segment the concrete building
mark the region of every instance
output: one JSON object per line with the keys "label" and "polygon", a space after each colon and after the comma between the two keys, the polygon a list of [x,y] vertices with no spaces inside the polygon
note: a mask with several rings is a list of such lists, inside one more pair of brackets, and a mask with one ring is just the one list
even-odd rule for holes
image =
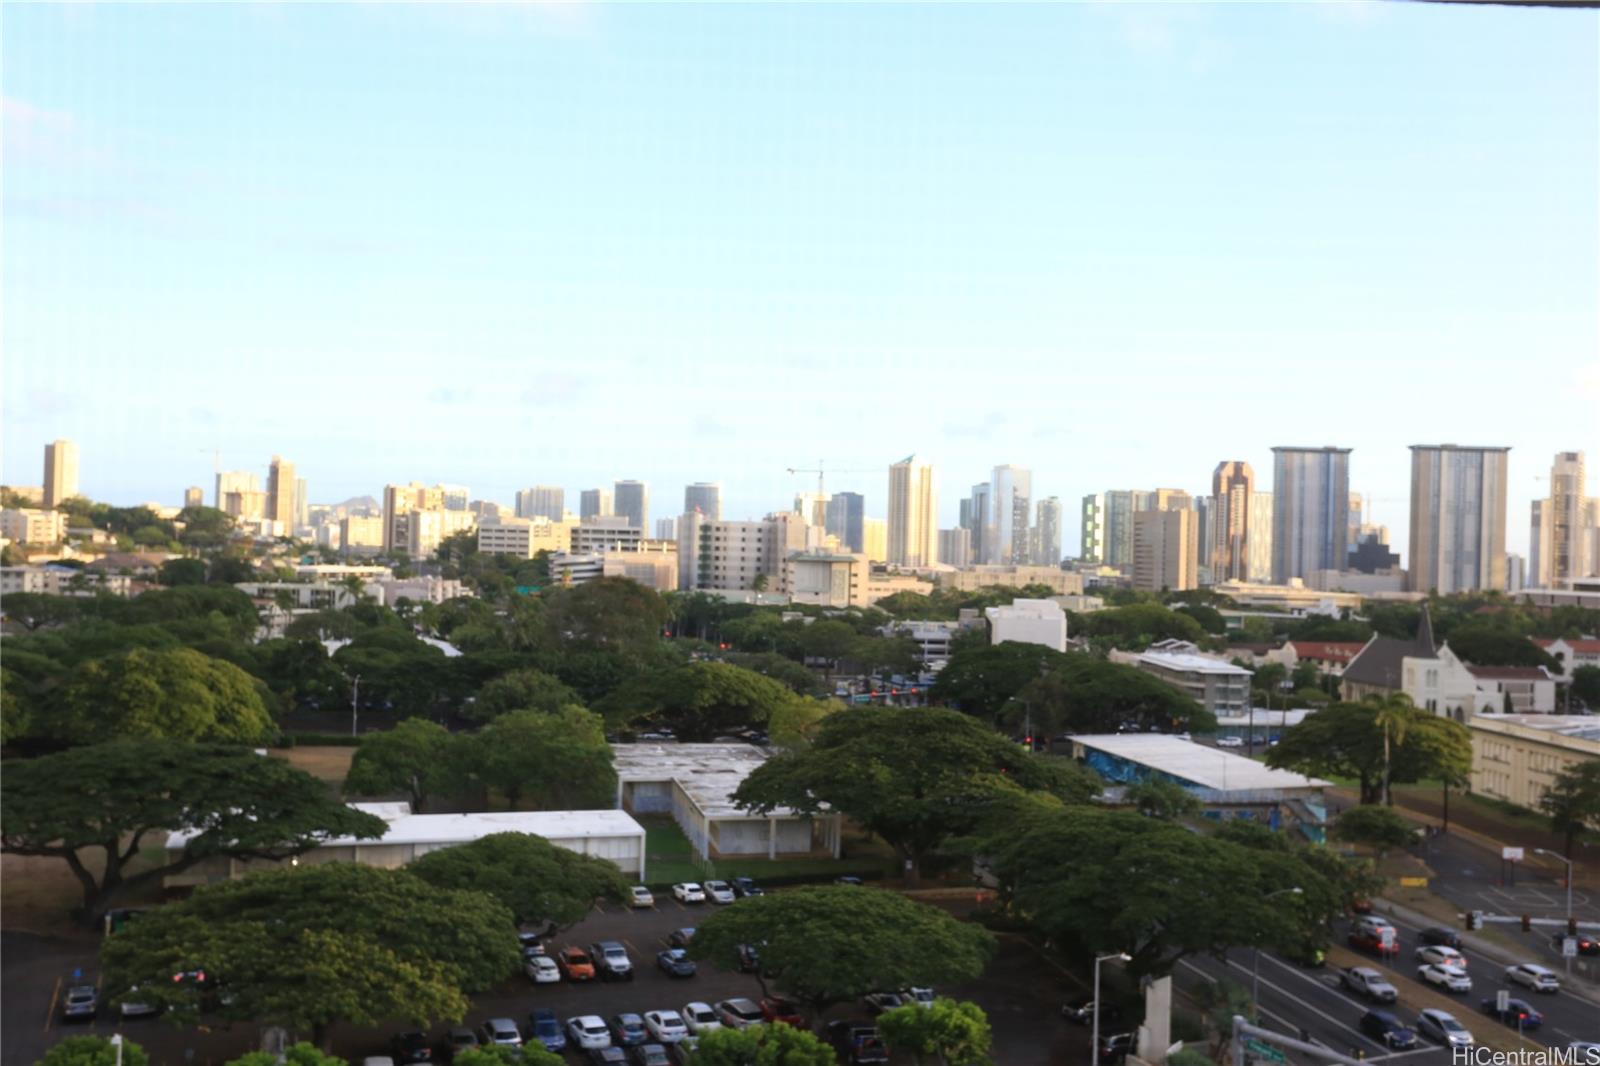
{"label": "concrete building", "polygon": [[1083,575],[1049,567],[1019,566],[994,566],[984,565],[949,571],[942,571],[937,575],[940,587],[964,591],[973,591],[987,587],[1023,588],[1032,585],[1044,585],[1057,595],[1081,594],[1084,590]]}
{"label": "concrete building", "polygon": [[[509,812],[485,812],[454,814],[412,814],[408,802],[386,803],[354,803],[349,806],[384,819],[386,830],[380,838],[370,840],[347,837],[331,838],[293,860],[297,867],[344,861],[390,869],[402,867],[429,853],[498,833],[514,832],[542,837],[551,843],[577,853],[610,860],[634,881],[646,878],[646,830],[622,810]],[[167,889],[199,886],[235,879],[250,873],[281,868],[287,863],[264,859],[240,860],[218,855],[164,879]],[[178,861],[196,831],[171,832],[166,843],[168,861]]]}
{"label": "concrete building", "polygon": [[1506,580],[1505,591],[1512,593],[1519,591],[1526,585],[1526,561],[1524,557],[1515,553],[1507,553],[1506,560]]}
{"label": "concrete building", "polygon": [[939,531],[938,562],[942,564],[960,568],[971,565],[971,530],[959,527]]}
{"label": "concrete building", "polygon": [[771,555],[774,544],[765,522],[741,521],[705,521],[698,524],[699,537],[698,564],[694,587],[702,590],[758,591],[758,583],[776,593],[782,581],[782,560]]}
{"label": "concrete building", "polygon": [[705,861],[733,856],[760,857],[839,856],[842,835],[840,814],[807,815],[782,807],[760,816],[735,805],[731,797],[747,777],[769,757],[766,752],[751,745],[734,743],[680,744],[613,744],[614,764],[618,777],[617,808],[638,815],[671,815],[688,838],[694,851]]}
{"label": "concrete building", "polygon": [[550,555],[547,560],[552,584],[560,586],[577,586],[605,577],[604,559],[606,555],[599,553],[556,552]]}
{"label": "concrete building", "polygon": [[1505,539],[1508,447],[1463,447],[1447,444],[1436,446],[1411,446],[1412,464],[1408,566],[1410,589],[1443,595],[1478,589],[1501,590],[1505,585]]}
{"label": "concrete building", "polygon": [[274,454],[270,460],[264,518],[292,529],[298,523],[294,497],[296,480],[295,465]]}
{"label": "concrete building", "polygon": [[1006,606],[995,606],[984,609],[989,624],[991,644],[1000,644],[1007,641],[1042,645],[1063,653],[1066,649],[1067,633],[1067,619],[1061,605],[1052,600],[1018,599]]}
{"label": "concrete building", "polygon": [[1600,668],[1600,640],[1589,638],[1535,639],[1536,645],[1556,659],[1564,675],[1570,678],[1574,670],[1583,666]]}
{"label": "concrete building", "polygon": [[596,517],[583,520],[570,531],[571,552],[578,554],[594,554],[617,550],[637,550],[644,539],[642,528],[634,526],[631,519],[624,515]]}
{"label": "concrete building", "polygon": [[887,536],[887,561],[890,565],[908,567],[932,566],[937,560],[937,512],[933,467],[913,455],[890,466],[888,491],[889,509]]}
{"label": "concrete building", "polygon": [[992,510],[992,487],[988,482],[972,485],[970,496],[961,502],[959,509],[959,524],[970,530],[971,556],[974,563],[985,563],[988,546],[993,536],[990,526],[990,517]]}
{"label": "concrete building", "polygon": [[1036,519],[1033,531],[1031,564],[1058,568],[1063,558],[1062,543],[1063,511],[1060,499],[1052,496],[1039,500],[1036,506]]}
{"label": "concrete building", "polygon": [[1540,587],[1557,587],[1574,578],[1587,576],[1600,569],[1600,560],[1590,550],[1588,531],[1595,524],[1589,516],[1590,501],[1586,493],[1585,453],[1580,451],[1556,453],[1548,480],[1549,496],[1532,502],[1532,522],[1530,532],[1530,582]]}
{"label": "concrete building", "polygon": [[678,537],[678,519],[673,517],[655,519],[654,539],[659,540],[676,541]]}
{"label": "concrete building", "polygon": [[1134,518],[1133,584],[1135,588],[1153,591],[1165,589],[1175,591],[1198,588],[1198,530],[1197,515],[1191,509],[1136,511]]}
{"label": "concrete building", "polygon": [[1248,463],[1241,461],[1226,461],[1218,464],[1213,475],[1211,505],[1208,517],[1211,530],[1208,560],[1214,581],[1233,580],[1249,580],[1251,519],[1250,510],[1255,495],[1253,470]]}
{"label": "concrete building", "polygon": [[184,489],[184,508],[196,508],[204,506],[204,492],[202,487],[198,486],[191,486]]}
{"label": "concrete building", "polygon": [[1133,663],[1138,669],[1162,680],[1183,692],[1215,714],[1242,714],[1250,707],[1251,672],[1226,661],[1200,654],[1196,646],[1180,641],[1162,641],[1141,652]]}
{"label": "concrete building", "polygon": [[406,578],[385,578],[374,583],[382,593],[381,601],[384,605],[392,607],[402,599],[415,603],[442,603],[454,598],[469,597],[474,594],[459,580],[424,576]]}
{"label": "concrete building", "polygon": [[1106,543],[1106,503],[1103,493],[1082,496],[1080,518],[1080,537],[1079,562],[1097,565],[1105,563]]}
{"label": "concrete building", "polygon": [[722,517],[721,483],[701,483],[689,484],[685,489],[684,513],[693,513],[698,512],[710,521],[720,521]]}
{"label": "concrete building", "polygon": [[580,497],[580,507],[579,516],[581,521],[586,521],[592,518],[609,517],[614,515],[612,494],[609,490],[597,489],[582,490]]}
{"label": "concrete building", "polygon": [[350,515],[340,519],[338,523],[340,549],[347,554],[367,554],[382,551],[386,525],[382,516],[360,516]]}
{"label": "concrete building", "polygon": [[1350,449],[1333,447],[1309,448],[1274,446],[1273,556],[1272,579],[1275,584],[1285,584],[1292,578],[1304,578],[1316,570],[1339,570],[1345,568],[1348,540],[1349,477],[1348,460]]}
{"label": "concrete building", "polygon": [[515,518],[545,518],[553,522],[563,521],[565,510],[564,487],[538,485],[517,492],[515,499]]}
{"label": "concrete building", "polygon": [[251,520],[264,518],[266,509],[266,495],[261,489],[259,478],[253,473],[246,471],[218,472],[215,478],[215,489],[214,506],[236,518]]}
{"label": "concrete building", "polygon": [[893,622],[883,627],[883,636],[908,638],[917,646],[919,662],[926,666],[933,664],[941,665],[950,659],[951,643],[956,636],[981,624],[975,609],[967,609],[962,612],[965,617],[958,621],[913,621]]}
{"label": "concrete building", "polygon": [[573,527],[566,523],[539,517],[535,518],[502,518],[496,521],[480,524],[477,531],[478,550],[486,554],[509,555],[523,559],[531,559],[541,551],[566,552],[571,551]]}
{"label": "concrete building", "polygon": [[862,518],[863,540],[862,551],[871,562],[882,563],[888,561],[888,531],[886,519]]}
{"label": "concrete building", "polygon": [[1407,584],[1407,571],[1397,569],[1370,573],[1354,570],[1333,571],[1321,570],[1313,572],[1305,581],[1305,586],[1313,590],[1347,592],[1365,595],[1374,595],[1380,593],[1397,593],[1405,591]]}
{"label": "concrete building", "polygon": [[1557,678],[1541,666],[1474,666],[1467,667],[1475,683],[1478,713],[1554,714],[1557,708]]}
{"label": "concrete building", "polygon": [[1366,645],[1362,642],[1287,641],[1278,649],[1267,654],[1264,660],[1282,664],[1291,676],[1300,664],[1307,663],[1317,668],[1320,674],[1337,678],[1341,676],[1346,666]]}
{"label": "concrete building", "polygon": [[58,596],[81,596],[90,597],[103,593],[125,597],[131,596],[133,589],[133,578],[127,575],[106,573],[57,565],[45,564],[0,567],[0,596],[18,593],[34,593]]}
{"label": "concrete building", "polygon": [[477,524],[477,517],[468,510],[438,509],[412,511],[404,515],[406,539],[403,549],[413,559],[420,559],[432,556],[446,538],[460,533],[473,531]]}
{"label": "concrete building", "polygon": [[783,580],[778,590],[790,596],[791,602],[833,608],[843,608],[867,605],[866,593],[870,577],[870,565],[864,555],[820,553],[796,553],[783,560]]}
{"label": "concrete building", "polygon": [[1009,464],[994,467],[991,475],[990,511],[985,532],[983,563],[993,565],[1026,565],[1032,562],[1028,534],[1032,495],[1030,470]]}
{"label": "concrete building", "polygon": [[0,511],[0,535],[16,545],[54,545],[66,540],[69,516],[65,512],[27,508],[15,509],[8,508]]}
{"label": "concrete building", "polygon": [[660,592],[674,591],[678,589],[679,562],[676,542],[671,540],[643,541],[638,549],[606,552],[601,556],[603,576],[625,578]]}
{"label": "concrete building", "polygon": [[647,486],[643,482],[627,480],[614,482],[614,515],[627,518],[630,525],[640,531],[642,535],[648,528],[649,511]]}
{"label": "concrete building", "polygon": [[[1256,491],[1251,494],[1249,522],[1248,582],[1266,585],[1272,581],[1273,537],[1274,516],[1273,503],[1273,493]],[[1214,576],[1214,584],[1218,581]]]}
{"label": "concrete building", "polygon": [[[234,583],[235,587],[253,599],[276,602],[281,599],[287,600],[289,609],[302,611],[319,610],[339,610],[356,605],[361,597],[342,583],[324,581],[310,582],[275,582],[248,582]],[[366,585],[366,593],[379,602],[383,601],[382,589],[374,582]]]}
{"label": "concrete building", "polygon": [[1593,716],[1480,714],[1465,721],[1472,736],[1473,754],[1471,785],[1472,792],[1500,799],[1534,810],[1561,773],[1582,763],[1600,759],[1600,719]]}
{"label": "concrete building", "polygon": [[78,495],[79,469],[79,453],[76,445],[72,440],[60,439],[46,445],[44,450],[43,479],[43,508],[48,509],[56,507],[64,501]]}
{"label": "concrete building", "polygon": [[864,524],[864,496],[854,492],[834,493],[827,504],[824,526],[826,532],[838,538],[841,547],[855,555],[866,551]]}

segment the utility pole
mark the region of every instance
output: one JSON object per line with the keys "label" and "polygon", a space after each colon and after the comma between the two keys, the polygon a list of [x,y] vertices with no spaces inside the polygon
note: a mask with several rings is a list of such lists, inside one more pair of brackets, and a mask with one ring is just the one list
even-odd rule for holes
{"label": "utility pole", "polygon": [[352,721],[352,737],[358,736],[358,710],[359,704],[358,700],[359,694],[360,675],[356,675],[353,680],[351,701]]}

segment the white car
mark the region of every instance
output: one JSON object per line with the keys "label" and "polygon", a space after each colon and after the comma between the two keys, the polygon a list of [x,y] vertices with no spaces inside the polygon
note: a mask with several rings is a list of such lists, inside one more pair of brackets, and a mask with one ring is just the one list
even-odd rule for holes
{"label": "white car", "polygon": [[1443,945],[1425,945],[1418,948],[1415,954],[1417,959],[1424,963],[1437,963],[1457,967],[1464,970],[1468,964],[1466,958],[1457,950],[1451,947]]}
{"label": "white car", "polygon": [[681,903],[702,903],[706,901],[706,893],[700,884],[691,882],[674,884],[671,889],[675,899]]}
{"label": "white car", "polygon": [[716,1006],[719,1020],[726,1026],[733,1029],[743,1029],[763,1025],[765,1020],[760,1006],[748,998],[738,997],[718,1002]]}
{"label": "white car", "polygon": [[160,1008],[150,1004],[141,1002],[136,998],[139,992],[139,986],[134,985],[128,991],[119,1008],[121,1017],[125,1019],[154,1016],[160,1012]]}
{"label": "white car", "polygon": [[580,1050],[601,1049],[612,1046],[611,1032],[601,1016],[587,1015],[570,1018],[567,1024],[569,1038]]}
{"label": "white car", "polygon": [[492,1018],[485,1022],[480,1033],[481,1043],[516,1048],[520,1048],[522,1044],[520,1031],[515,1021],[507,1018]]}
{"label": "white car", "polygon": [[1558,976],[1552,970],[1537,964],[1525,963],[1508,968],[1505,972],[1505,978],[1508,983],[1523,985],[1533,991],[1554,993],[1560,990],[1560,982]]}
{"label": "white car", "polygon": [[933,988],[923,987],[914,987],[900,991],[902,1005],[915,1004],[922,1007],[931,1008],[935,999]]}
{"label": "white car", "polygon": [[1469,992],[1472,987],[1472,982],[1466,971],[1457,966],[1435,963],[1419,967],[1417,973],[1419,979],[1428,984],[1443,988],[1451,992]]}
{"label": "white car", "polygon": [[630,889],[630,905],[635,908],[649,908],[654,906],[654,896],[646,886],[635,886]]}
{"label": "white car", "polygon": [[696,1036],[722,1028],[722,1024],[709,1004],[698,1001],[687,1003],[680,1014],[689,1033]]}
{"label": "white car", "polygon": [[734,902],[736,897],[731,886],[726,882],[718,880],[704,882],[704,893],[709,896],[711,901],[718,904],[730,904]]}
{"label": "white car", "polygon": [[524,956],[524,970],[527,977],[536,984],[555,983],[560,982],[560,970],[556,962],[547,956]]}
{"label": "white car", "polygon": [[677,1043],[690,1035],[684,1020],[677,1011],[667,1009],[647,1012],[643,1015],[646,1028],[652,1039],[664,1044]]}
{"label": "white car", "polygon": [[1215,743],[1218,748],[1240,748],[1244,746],[1244,742],[1242,738],[1231,736],[1218,737]]}
{"label": "white car", "polygon": [[1449,1047],[1475,1047],[1475,1037],[1458,1021],[1449,1012],[1434,1008],[1428,1008],[1419,1012],[1415,1027],[1417,1032]]}

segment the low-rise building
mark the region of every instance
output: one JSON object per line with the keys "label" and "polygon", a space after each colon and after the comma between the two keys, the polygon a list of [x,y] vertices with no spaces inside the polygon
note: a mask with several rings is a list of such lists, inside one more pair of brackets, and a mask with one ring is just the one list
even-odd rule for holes
{"label": "low-rise building", "polygon": [[382,592],[381,602],[385,605],[392,607],[402,599],[415,603],[443,603],[447,600],[474,595],[460,580],[425,576],[406,578],[391,578],[378,581],[374,586]]}
{"label": "low-rise building", "polygon": [[1563,673],[1569,678],[1574,670],[1581,666],[1600,667],[1600,639],[1588,638],[1563,638],[1554,640],[1546,639],[1534,640],[1538,646],[1556,659]]}
{"label": "low-rise building", "polygon": [[1316,667],[1319,673],[1325,676],[1340,677],[1346,667],[1365,646],[1362,642],[1298,641],[1287,641],[1280,647],[1266,653],[1264,657],[1266,661],[1280,663],[1291,675],[1301,663],[1308,663]]}
{"label": "low-rise building", "polygon": [[1114,652],[1109,657],[1114,661],[1129,662],[1140,670],[1160,679],[1188,695],[1214,714],[1243,714],[1249,707],[1252,672],[1223,659],[1202,654],[1194,644],[1168,639],[1154,644],[1138,654]]}
{"label": "low-rise building", "polygon": [[1541,666],[1468,666],[1469,671],[1475,683],[1478,707],[1482,713],[1553,714],[1556,709],[1556,678]]}
{"label": "low-rise building", "polygon": [[575,555],[598,554],[613,551],[638,551],[644,538],[643,530],[631,524],[630,518],[622,515],[612,516],[596,516],[584,520],[570,530],[570,552]]}
{"label": "low-rise building", "polygon": [[562,552],[553,554],[547,560],[552,583],[557,585],[572,586],[584,584],[598,579],[604,576],[604,555],[597,553],[587,553],[583,554]]}
{"label": "low-rise building", "polygon": [[[255,600],[278,605],[291,610],[341,610],[359,603],[362,596],[342,583],[321,581],[317,582],[241,582],[234,586]],[[365,594],[382,602],[381,588],[375,584],[364,585]]]}
{"label": "low-rise building", "polygon": [[1016,565],[980,565],[940,573],[938,579],[941,587],[964,591],[975,591],[981,588],[994,586],[1020,589],[1032,585],[1044,585],[1055,595],[1083,594],[1084,584],[1082,574],[1061,570],[1055,567]]}
{"label": "low-rise building", "polygon": [[789,595],[791,602],[836,608],[866,606],[866,589],[870,575],[870,565],[864,555],[810,552],[794,554],[784,561],[781,591]]}
{"label": "low-rise building", "polygon": [[1600,717],[1545,714],[1479,714],[1465,720],[1472,737],[1473,757],[1471,783],[1472,792],[1500,799],[1531,809],[1538,809],[1539,801],[1551,787],[1559,774],[1581,763],[1600,759]]}
{"label": "low-rise building", "polygon": [[477,531],[479,551],[488,554],[508,555],[523,559],[531,559],[541,551],[556,552],[570,552],[572,545],[573,526],[541,517],[531,518],[500,518],[480,524]]}
{"label": "low-rise building", "polygon": [[1066,651],[1067,635],[1067,619],[1061,605],[1053,600],[1018,598],[1009,605],[988,607],[984,612],[990,627],[991,644],[998,644],[1008,641],[1041,645],[1059,652]]}
{"label": "low-rise building", "polygon": [[99,572],[71,567],[45,564],[0,567],[0,595],[26,592],[50,595],[91,597],[102,592],[125,597],[132,595],[135,580],[129,575]]}
{"label": "low-rise building", "polygon": [[643,541],[641,550],[605,552],[601,557],[602,576],[626,578],[659,592],[678,590],[679,564],[676,543],[672,541]]}
{"label": "low-rise building", "polygon": [[25,508],[0,508],[0,535],[13,543],[25,545],[56,545],[66,539],[69,515],[60,511]]}

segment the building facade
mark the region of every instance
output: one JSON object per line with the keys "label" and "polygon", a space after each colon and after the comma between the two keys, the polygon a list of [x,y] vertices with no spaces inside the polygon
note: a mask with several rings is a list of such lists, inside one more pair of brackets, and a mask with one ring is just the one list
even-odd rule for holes
{"label": "building facade", "polygon": [[827,533],[837,538],[841,546],[851,553],[861,553],[865,552],[864,507],[864,496],[854,492],[840,492],[833,495],[827,503],[824,528]]}
{"label": "building facade", "polygon": [[1152,591],[1166,589],[1177,591],[1198,587],[1198,525],[1196,513],[1190,509],[1135,512],[1134,520],[1133,584],[1135,588]]}
{"label": "building facade", "polygon": [[1253,471],[1248,463],[1241,461],[1226,461],[1219,464],[1213,474],[1210,514],[1209,561],[1213,581],[1234,580],[1250,580],[1250,558],[1251,506],[1255,496]]}
{"label": "building facade", "polygon": [[888,537],[887,520],[867,517],[863,519],[862,527],[863,533],[863,544],[862,553],[867,555],[870,561],[881,563],[888,561]]}
{"label": "building facade", "polygon": [[0,510],[0,535],[15,544],[44,546],[59,544],[66,538],[69,517],[65,512],[27,508],[11,509]]}
{"label": "building facade", "polygon": [[939,563],[959,568],[972,565],[970,541],[971,533],[969,529],[958,526],[954,528],[941,530],[939,534],[938,559]]}
{"label": "building facade", "polygon": [[583,521],[598,517],[609,517],[613,515],[613,501],[611,491],[596,488],[582,491],[580,495],[580,507],[579,518]]}
{"label": "building facade", "polygon": [[1010,605],[987,607],[984,614],[989,623],[991,644],[999,644],[1008,641],[1041,645],[1061,652],[1065,652],[1068,633],[1066,616],[1060,604],[1052,600],[1016,599]]}
{"label": "building facade", "polygon": [[1272,582],[1286,585],[1292,578],[1304,578],[1318,570],[1340,570],[1345,567],[1348,542],[1349,473],[1348,458],[1351,449],[1333,447],[1309,448],[1274,446]]}
{"label": "building facade", "polygon": [[43,508],[49,509],[78,494],[79,470],[79,453],[76,445],[72,440],[60,439],[45,445],[44,455]]}
{"label": "building facade", "polygon": [[515,498],[515,518],[545,518],[555,522],[561,521],[564,516],[564,488],[540,485],[518,491]]}
{"label": "building facade", "polygon": [[1103,494],[1090,494],[1082,497],[1080,516],[1080,546],[1078,558],[1081,562],[1098,565],[1105,562],[1106,544],[1106,502]]}
{"label": "building facade", "polygon": [[1035,565],[1054,567],[1059,566],[1062,560],[1062,538],[1063,510],[1060,498],[1048,497],[1038,501],[1036,505],[1036,519],[1033,531],[1033,545],[1031,562]]}
{"label": "building facade", "polygon": [[993,467],[991,481],[991,506],[984,541],[984,563],[994,565],[1026,565],[1032,562],[1028,535],[1032,493],[1030,470],[1010,464]]}
{"label": "building facade", "polygon": [[1442,596],[1477,589],[1505,589],[1506,580],[1506,455],[1510,448],[1465,448],[1452,444],[1428,445],[1416,444],[1411,446],[1411,549],[1406,558],[1412,592],[1436,592]]}
{"label": "building facade", "polygon": [[921,567],[934,565],[937,555],[937,513],[933,467],[913,455],[890,466],[888,490],[889,508],[887,535],[887,562],[894,566]]}
{"label": "building facade", "polygon": [[699,513],[709,520],[714,522],[722,519],[721,483],[706,483],[702,482],[685,486],[684,513]]}
{"label": "building facade", "polygon": [[1560,774],[1581,764],[1600,758],[1600,721],[1591,716],[1541,715],[1482,715],[1468,718],[1466,724],[1472,736],[1473,756],[1471,787],[1475,793],[1491,796],[1534,810]]}
{"label": "building facade", "polygon": [[871,567],[863,555],[820,553],[796,553],[784,560],[781,591],[789,596],[792,602],[832,608],[842,608],[867,605],[866,594]]}
{"label": "building facade", "polygon": [[644,482],[628,480],[614,482],[614,515],[626,518],[631,526],[643,533],[648,527],[648,489]]}
{"label": "building facade", "polygon": [[294,494],[296,480],[294,464],[274,454],[270,460],[267,483],[267,494],[264,518],[292,529],[296,522],[296,512]]}
{"label": "building facade", "polygon": [[479,525],[477,532],[478,551],[487,554],[508,555],[523,559],[532,559],[539,551],[570,552],[572,545],[572,526],[562,522],[553,522],[546,517],[533,518],[504,518]]}

